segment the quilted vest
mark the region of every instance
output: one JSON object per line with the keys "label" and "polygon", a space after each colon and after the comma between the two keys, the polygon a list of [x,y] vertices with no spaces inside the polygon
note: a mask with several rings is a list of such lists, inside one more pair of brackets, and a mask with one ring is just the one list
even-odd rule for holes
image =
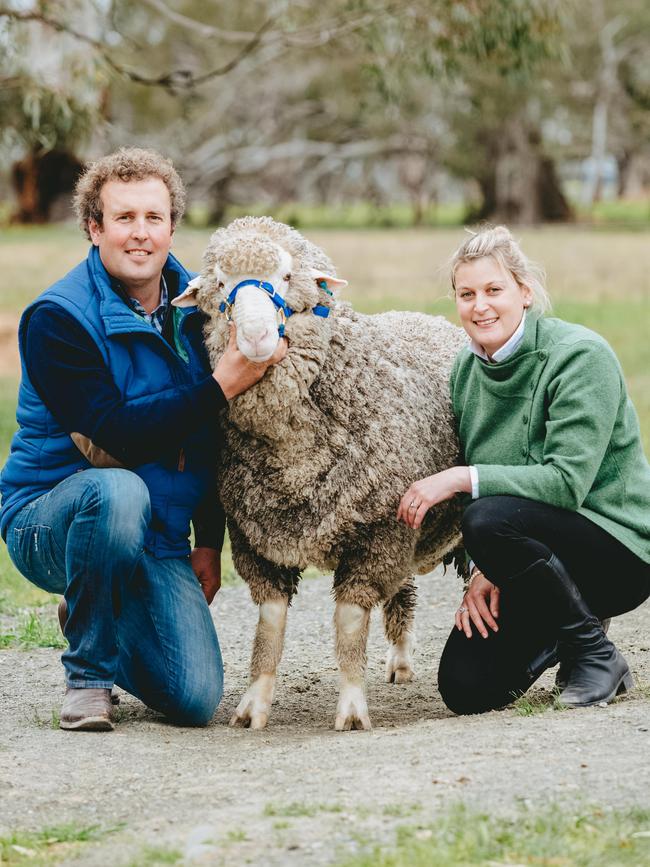
{"label": "quilted vest", "polygon": [[[195,308],[172,308],[173,315],[182,317],[178,327],[179,338],[188,358],[187,364],[154,328],[132,310],[113,290],[97,249],[93,245],[86,260],[39,296],[23,313],[19,329],[22,376],[18,397],[17,416],[19,428],[12,441],[10,454],[1,476],[2,507],[0,513],[0,531],[4,539],[10,521],[19,510],[69,476],[91,466],[46,407],[30,381],[24,358],[24,341],[29,317],[39,303],[47,301],[58,303],[83,326],[95,342],[126,404],[144,403],[174,388],[199,382],[210,372],[202,341],[203,315]],[[214,476],[211,469],[209,431],[202,430],[188,438],[181,451],[177,449],[157,461],[130,468],[147,484],[151,496],[152,518],[145,542],[146,549],[158,558],[181,557],[189,553],[189,525],[192,514]],[[179,272],[179,292],[183,292],[192,275],[170,254],[164,268]]]}

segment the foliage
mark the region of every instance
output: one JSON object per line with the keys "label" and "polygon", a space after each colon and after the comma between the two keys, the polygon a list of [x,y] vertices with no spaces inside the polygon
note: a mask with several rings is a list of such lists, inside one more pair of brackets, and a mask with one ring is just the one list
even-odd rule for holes
{"label": "foliage", "polygon": [[[199,4],[194,0],[180,0],[173,6],[154,0],[134,5],[123,0],[82,4],[77,0],[63,0],[34,13],[0,10],[12,40],[24,47],[13,59],[12,88],[13,125],[25,143],[39,137],[39,147],[78,147],[93,124],[103,133],[103,150],[125,142],[155,145],[174,156],[192,191],[204,195],[212,216],[221,216],[224,201],[245,203],[261,197],[267,202],[369,199],[375,204],[396,199],[411,203],[414,220],[421,222],[423,209],[438,197],[439,171],[449,129],[447,102],[472,69],[528,79],[559,40],[559,20],[555,0],[447,0],[433,5],[429,0],[326,0],[318,5],[260,0],[246,4]],[[46,41],[51,53],[71,59],[51,82],[39,80],[28,62]]]}
{"label": "foliage", "polygon": [[[36,21],[20,22],[5,14],[0,16],[0,49],[3,53],[2,72],[2,86],[0,90],[0,115],[3,119],[0,142],[0,153],[15,159],[23,153],[45,152],[55,149],[75,149],[86,140],[99,116],[99,95],[105,81],[92,50],[70,34],[60,33],[53,44],[50,32]],[[65,20],[90,22],[93,10],[79,0],[67,0],[62,6]]]}

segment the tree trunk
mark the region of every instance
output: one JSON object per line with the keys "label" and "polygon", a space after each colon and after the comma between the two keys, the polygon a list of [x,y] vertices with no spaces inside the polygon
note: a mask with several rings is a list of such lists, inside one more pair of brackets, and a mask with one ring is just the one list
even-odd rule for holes
{"label": "tree trunk", "polygon": [[568,221],[572,219],[571,210],[560,186],[553,161],[543,153],[540,132],[534,127],[530,128],[522,118],[516,118],[503,133],[494,148],[494,158],[487,162],[488,170],[478,179],[483,195],[483,204],[474,218],[510,224],[535,224],[547,221]]}
{"label": "tree trunk", "polygon": [[33,151],[22,160],[15,163],[12,168],[12,182],[18,201],[18,206],[12,217],[12,223],[48,223],[53,203],[61,196],[69,196],[83,167],[73,154],[61,151],[51,151],[44,153]]}

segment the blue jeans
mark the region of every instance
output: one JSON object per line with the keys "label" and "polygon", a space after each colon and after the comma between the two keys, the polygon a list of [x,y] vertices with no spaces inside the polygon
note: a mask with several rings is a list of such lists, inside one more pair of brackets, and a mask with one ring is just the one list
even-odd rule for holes
{"label": "blue jeans", "polygon": [[211,719],[223,693],[223,666],[216,631],[202,590],[187,558],[157,559],[144,551],[143,543],[151,512],[148,488],[136,474],[122,469],[91,469],[71,475],[49,492],[27,505],[14,518],[7,531],[7,547],[15,567],[29,580],[45,591],[64,594],[69,612],[64,631],[70,647],[61,655],[69,688],[111,688],[115,683],[180,725],[204,725]]}

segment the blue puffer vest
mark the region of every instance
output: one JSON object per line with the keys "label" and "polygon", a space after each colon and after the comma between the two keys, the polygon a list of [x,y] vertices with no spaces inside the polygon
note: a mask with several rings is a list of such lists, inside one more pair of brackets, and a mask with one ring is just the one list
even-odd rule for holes
{"label": "blue puffer vest", "polygon": [[[90,468],[89,464],[40,399],[27,374],[23,351],[26,324],[36,305],[45,300],[58,303],[77,319],[94,339],[127,405],[145,402],[179,385],[197,383],[210,373],[202,346],[203,315],[194,308],[174,308],[174,315],[183,317],[179,327],[179,337],[188,357],[188,362],[183,361],[155,329],[130,309],[113,290],[96,247],[92,247],[87,259],[39,296],[23,314],[19,329],[22,375],[18,398],[17,418],[19,429],[13,438],[10,455],[1,475],[2,508],[0,514],[0,531],[5,539],[8,525],[19,510],[72,474]],[[151,496],[152,518],[145,544],[148,551],[158,558],[181,557],[189,553],[189,523],[196,506],[207,490],[213,475],[210,470],[209,431],[204,430],[189,438],[182,450],[159,461],[132,468],[146,483]],[[164,268],[179,272],[179,292],[183,291],[192,275],[170,254]]]}

